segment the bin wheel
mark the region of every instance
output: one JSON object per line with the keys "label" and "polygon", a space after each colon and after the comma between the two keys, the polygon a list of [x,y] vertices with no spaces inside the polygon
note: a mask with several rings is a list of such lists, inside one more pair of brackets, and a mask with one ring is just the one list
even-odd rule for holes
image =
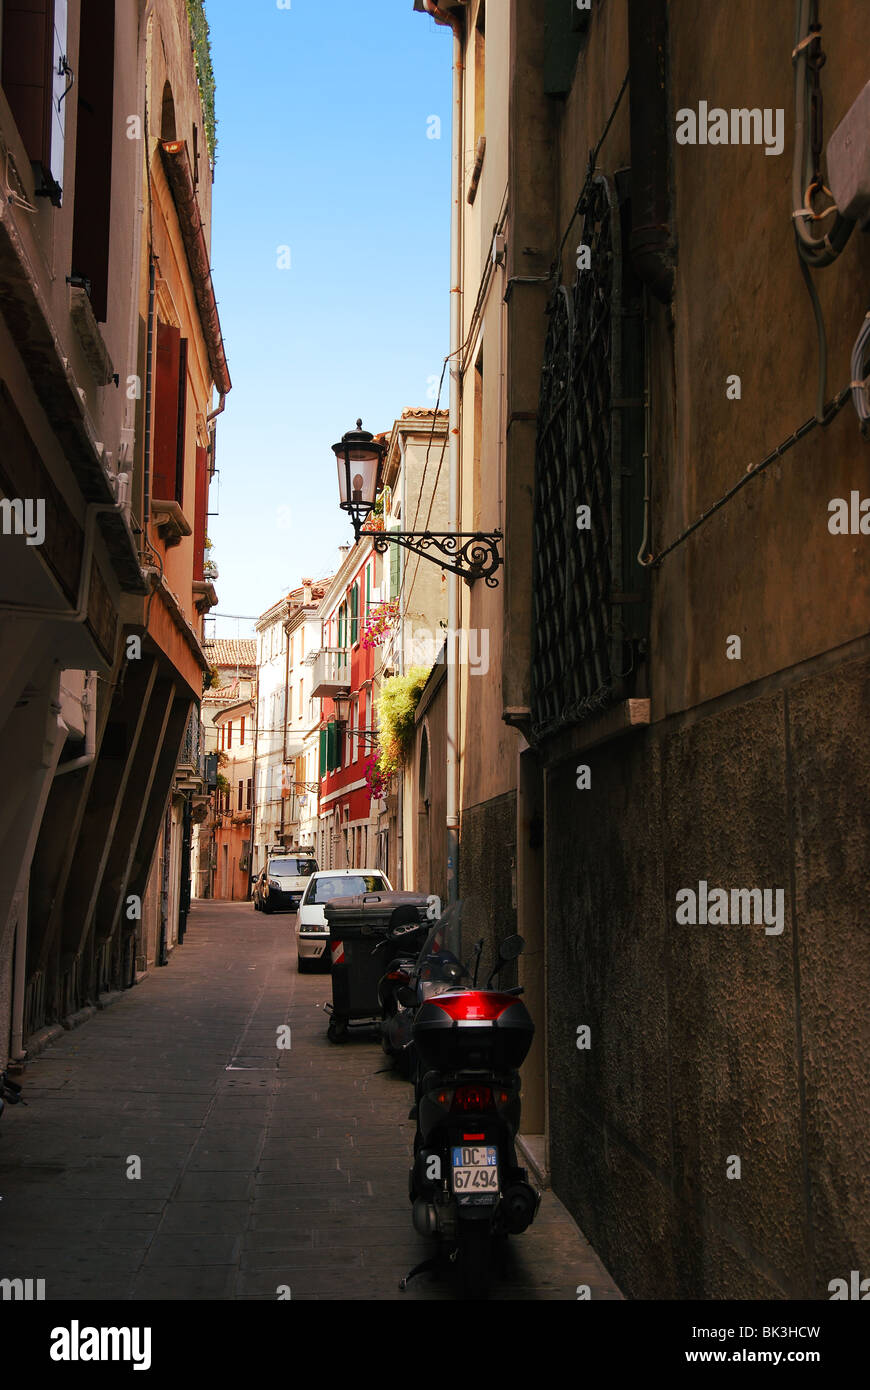
{"label": "bin wheel", "polygon": [[348,1023],[346,1019],[333,1017],[330,1021],[327,1031],[327,1036],[330,1042],[337,1044],[345,1043],[348,1039]]}

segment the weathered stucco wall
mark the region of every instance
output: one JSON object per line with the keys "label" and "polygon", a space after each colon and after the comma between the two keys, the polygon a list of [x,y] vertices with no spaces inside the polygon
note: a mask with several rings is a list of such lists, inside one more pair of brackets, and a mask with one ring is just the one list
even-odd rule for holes
{"label": "weathered stucco wall", "polygon": [[[547,793],[548,1013],[551,1094],[560,1102],[550,1141],[553,1182],[627,1295],[638,1297],[827,1297],[827,1283],[870,1260],[870,1197],[865,1156],[870,1142],[870,1045],[865,1008],[870,975],[862,901],[870,852],[870,758],[857,733],[870,709],[870,660],[866,657],[792,680],[754,699],[717,708],[704,719],[672,721],[585,755],[593,774],[589,791],[576,790],[575,759],[550,770]],[[676,923],[677,891],[703,881],[713,887],[767,887],[784,889],[783,933],[767,935],[763,925],[684,925]],[[589,1050],[577,1049],[579,1025],[592,1029]],[[732,1155],[741,1161],[740,1179],[726,1176]]]}

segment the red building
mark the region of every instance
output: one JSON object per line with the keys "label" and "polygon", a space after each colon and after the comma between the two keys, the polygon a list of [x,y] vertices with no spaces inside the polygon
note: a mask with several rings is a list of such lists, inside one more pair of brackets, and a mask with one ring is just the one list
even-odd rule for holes
{"label": "red building", "polygon": [[348,549],[322,603],[322,647],[315,657],[313,694],[321,698],[322,715],[319,758],[320,800],[317,854],[321,867],[386,867],[382,860],[387,848],[378,831],[379,801],[372,802],[366,768],[376,751],[374,740],[379,673],[379,648],[366,648],[361,640],[372,610],[379,601],[385,558],[375,554],[370,539],[365,538]]}

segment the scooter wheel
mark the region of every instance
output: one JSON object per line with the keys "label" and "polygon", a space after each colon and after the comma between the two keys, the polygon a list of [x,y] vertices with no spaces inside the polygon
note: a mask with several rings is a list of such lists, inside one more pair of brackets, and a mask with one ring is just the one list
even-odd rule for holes
{"label": "scooter wheel", "polygon": [[338,1044],[346,1043],[348,1039],[348,1025],[346,1020],[333,1018],[328,1025],[327,1034],[328,1039],[331,1043]]}

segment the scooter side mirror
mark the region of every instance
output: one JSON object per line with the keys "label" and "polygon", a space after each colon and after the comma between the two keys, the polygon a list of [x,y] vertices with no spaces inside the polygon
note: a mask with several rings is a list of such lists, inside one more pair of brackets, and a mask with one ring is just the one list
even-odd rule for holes
{"label": "scooter side mirror", "polygon": [[504,962],[516,959],[519,955],[523,953],[525,945],[524,939],[519,935],[511,935],[503,940],[500,944],[498,950],[499,959]]}

